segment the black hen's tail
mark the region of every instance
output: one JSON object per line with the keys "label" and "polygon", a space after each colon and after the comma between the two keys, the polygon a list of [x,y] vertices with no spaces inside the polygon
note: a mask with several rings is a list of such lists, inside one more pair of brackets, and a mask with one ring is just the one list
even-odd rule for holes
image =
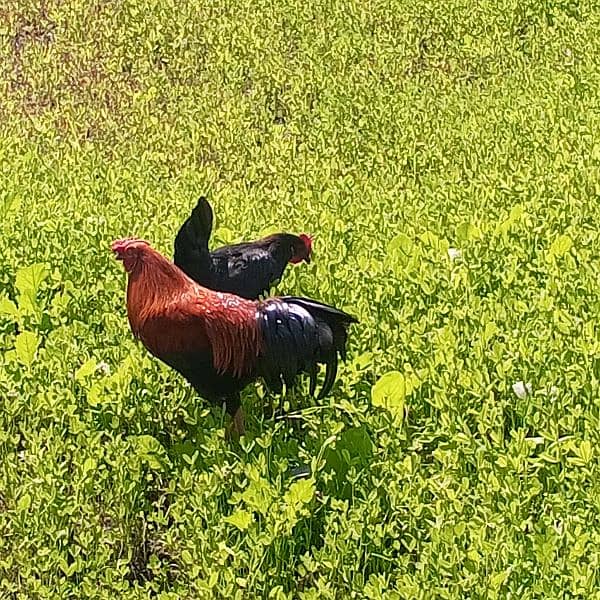
{"label": "black hen's tail", "polygon": [[190,277],[203,285],[207,285],[210,273],[211,261],[208,246],[213,224],[213,214],[212,209],[206,198],[202,196],[188,218],[183,224],[177,234],[174,244],[174,263]]}
{"label": "black hen's tail", "polygon": [[280,297],[267,300],[259,304],[257,315],[263,339],[263,346],[258,365],[259,371],[269,388],[277,392],[281,391],[283,382],[288,386],[292,385],[297,375],[303,372],[310,376],[310,394],[314,394],[316,388],[318,365],[325,364],[326,368],[325,379],[318,398],[322,398],[329,393],[335,381],[338,365],[338,353],[344,360],[346,353],[347,331],[350,324],[358,322],[356,318],[331,306],[309,299],[294,297]]}

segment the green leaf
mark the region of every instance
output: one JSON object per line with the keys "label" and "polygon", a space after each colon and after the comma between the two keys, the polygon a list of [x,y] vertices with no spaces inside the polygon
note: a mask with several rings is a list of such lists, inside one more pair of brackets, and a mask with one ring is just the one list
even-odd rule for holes
{"label": "green leaf", "polygon": [[99,382],[94,382],[90,388],[87,394],[87,400],[89,405],[93,407],[100,405],[103,401],[105,391],[105,387],[103,383]]}
{"label": "green leaf", "polygon": [[144,452],[158,452],[165,450],[157,439],[150,435],[141,435],[136,437],[136,442],[139,449]]}
{"label": "green leaf", "polygon": [[498,224],[495,231],[495,234],[504,236],[506,238],[509,230],[522,219],[525,215],[524,208],[522,204],[517,204],[511,208],[508,218]]}
{"label": "green leaf", "polygon": [[157,439],[150,435],[140,435],[135,438],[138,456],[142,461],[146,462],[151,469],[162,470],[167,466],[169,462],[168,457],[164,448]]}
{"label": "green leaf", "polygon": [[406,257],[410,257],[411,254],[415,245],[414,241],[408,236],[404,233],[400,233],[393,238],[388,244],[387,249],[388,254],[399,253],[403,254]]}
{"label": "green leaf", "polygon": [[252,514],[244,509],[239,509],[230,515],[224,518],[224,521],[233,525],[242,531],[248,529],[252,521]]}
{"label": "green leaf", "polygon": [[268,600],[287,600],[288,596],[281,585],[277,585],[269,591]]}
{"label": "green leaf", "polygon": [[26,267],[23,267],[17,271],[15,284],[17,289],[22,295],[35,297],[41,284],[48,275],[48,270],[45,264],[41,263],[37,263]]}
{"label": "green leaf", "polygon": [[[351,466],[354,465],[359,468],[368,467],[373,451],[373,444],[366,427],[362,426],[349,428],[343,431],[335,443],[335,448],[331,447],[326,450],[324,454],[328,468],[335,471],[341,482]],[[351,490],[345,487],[339,492],[338,497],[349,497]]]}
{"label": "green leaf", "polygon": [[40,340],[39,336],[35,333],[30,331],[23,331],[16,337],[15,347],[17,359],[24,365],[28,367],[32,364],[37,350],[39,346]]}
{"label": "green leaf", "polygon": [[19,317],[19,312],[17,307],[15,303],[8,298],[4,296],[4,297],[0,298],[0,314],[6,315],[11,317],[15,319]]}
{"label": "green leaf", "polygon": [[483,335],[482,336],[482,343],[486,344],[500,331],[498,327],[494,321],[488,321],[485,326]]}
{"label": "green leaf", "polygon": [[311,502],[315,494],[315,487],[313,479],[302,479],[293,483],[285,495],[286,502],[291,505],[307,504],[307,503]]}
{"label": "green leaf", "polygon": [[590,441],[584,439],[580,444],[577,452],[581,458],[583,462],[587,464],[592,460],[593,456],[593,452],[594,450]]}
{"label": "green leaf", "polygon": [[508,576],[508,572],[501,571],[493,575],[490,579],[490,584],[493,589],[497,589],[503,585]]}
{"label": "green leaf", "polygon": [[365,459],[371,456],[373,451],[373,444],[365,426],[360,426],[347,429],[342,433],[338,442],[335,448],[347,450],[350,455]]}
{"label": "green leaf", "polygon": [[478,564],[480,564],[479,563],[481,559],[480,554],[475,549],[471,549],[467,551],[467,557],[472,561]]}
{"label": "green leaf", "polygon": [[90,457],[89,457],[84,461],[82,469],[84,475],[85,475],[89,472],[95,470],[97,466],[97,462],[94,458]]}
{"label": "green leaf", "polygon": [[387,409],[397,417],[403,418],[403,414],[407,389],[406,381],[404,375],[397,371],[392,371],[383,375],[372,388],[372,402],[374,406],[382,407]]}
{"label": "green leaf", "polygon": [[573,245],[573,241],[568,235],[564,234],[555,239],[551,245],[549,251],[549,257],[559,257],[563,256],[568,253],[571,249]]}
{"label": "green leaf", "polygon": [[31,497],[29,493],[26,493],[21,496],[17,502],[17,511],[20,512],[24,512],[28,510],[31,504]]}
{"label": "green leaf", "polygon": [[369,351],[365,351],[355,358],[352,363],[354,367],[358,370],[363,370],[370,366],[373,360],[373,352]]}
{"label": "green leaf", "polygon": [[48,275],[48,271],[45,265],[41,263],[37,263],[27,267],[23,267],[17,272],[16,279],[16,286],[19,292],[18,302],[19,314],[39,314],[39,309],[37,303],[37,294],[41,284]]}
{"label": "green leaf", "polygon": [[454,534],[458,537],[462,536],[466,529],[466,524],[462,521],[457,523],[454,527]]}
{"label": "green leaf", "polygon": [[481,237],[481,233],[480,229],[476,226],[468,222],[464,222],[456,228],[456,238],[462,241],[467,241]]}
{"label": "green leaf", "polygon": [[242,498],[248,507],[262,514],[267,514],[273,499],[273,492],[268,481],[263,478],[258,478],[257,480],[253,480],[242,494]]}
{"label": "green leaf", "polygon": [[515,223],[525,214],[523,205],[522,204],[518,204],[512,207],[509,215],[509,219],[511,223]]}
{"label": "green leaf", "polygon": [[84,379],[95,372],[96,368],[96,361],[94,358],[90,358],[78,368],[74,375],[74,379],[77,381]]}
{"label": "green leaf", "polygon": [[[11,199],[5,199],[2,206],[2,216],[5,217],[9,216],[12,213],[18,211],[21,205],[22,201],[20,197],[14,197]],[[0,28],[0,36],[2,34]]]}
{"label": "green leaf", "polygon": [[429,230],[427,230],[422,233],[418,235],[418,238],[424,246],[433,250],[436,251],[440,248],[440,238],[437,234]]}
{"label": "green leaf", "polygon": [[234,231],[229,228],[225,227],[219,227],[214,231],[213,238],[220,244],[230,244],[235,241],[236,235]]}

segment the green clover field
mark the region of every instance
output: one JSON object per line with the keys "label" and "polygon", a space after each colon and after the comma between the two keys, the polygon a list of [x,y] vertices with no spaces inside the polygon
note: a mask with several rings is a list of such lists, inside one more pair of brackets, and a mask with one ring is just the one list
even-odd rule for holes
{"label": "green clover field", "polygon": [[[600,599],[600,6],[587,0],[347,0],[238,0],[3,0],[0,13],[0,599],[387,599]],[[312,264],[289,266],[274,293],[307,296],[336,306],[360,318],[350,329],[347,358],[331,393],[321,401],[308,396],[306,382],[281,398],[254,383],[243,394],[247,433],[239,442],[226,438],[227,414],[198,397],[183,379],[153,358],[131,334],[125,308],[126,275],[109,250],[113,239],[137,235],[171,257],[175,234],[202,193],[216,210],[212,247],[285,230],[315,236]]]}

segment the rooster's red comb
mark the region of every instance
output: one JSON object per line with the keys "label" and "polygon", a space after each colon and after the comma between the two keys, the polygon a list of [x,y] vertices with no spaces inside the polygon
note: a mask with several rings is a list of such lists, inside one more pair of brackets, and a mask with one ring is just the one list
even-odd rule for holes
{"label": "rooster's red comb", "polygon": [[138,249],[151,247],[147,241],[137,238],[124,238],[113,241],[111,245],[111,249],[115,254],[115,255],[118,260],[122,260],[126,252],[130,249],[136,248]]}
{"label": "rooster's red comb", "polygon": [[130,238],[126,238],[120,239],[113,241],[111,245],[111,249],[115,252],[122,252],[131,246],[138,244],[149,245],[148,241],[138,238],[132,237]]}

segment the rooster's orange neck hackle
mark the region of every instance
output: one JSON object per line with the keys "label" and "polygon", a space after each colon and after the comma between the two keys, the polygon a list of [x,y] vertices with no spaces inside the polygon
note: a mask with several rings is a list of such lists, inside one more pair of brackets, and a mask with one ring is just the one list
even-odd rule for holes
{"label": "rooster's orange neck hackle", "polygon": [[259,331],[255,316],[257,303],[210,290],[197,284],[143,240],[135,239],[114,241],[112,248],[118,259],[122,260],[128,274],[127,297],[127,312],[132,331],[156,357],[179,352],[212,350],[213,364],[218,371],[229,371],[240,376],[252,366],[260,349]]}

